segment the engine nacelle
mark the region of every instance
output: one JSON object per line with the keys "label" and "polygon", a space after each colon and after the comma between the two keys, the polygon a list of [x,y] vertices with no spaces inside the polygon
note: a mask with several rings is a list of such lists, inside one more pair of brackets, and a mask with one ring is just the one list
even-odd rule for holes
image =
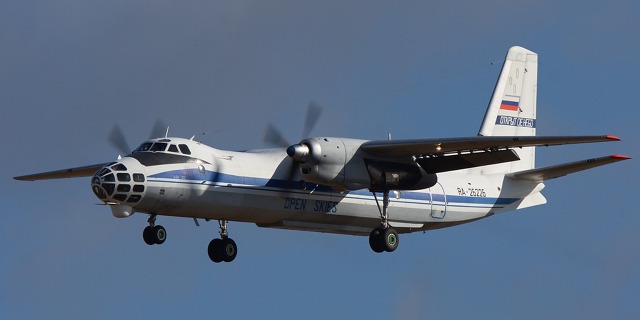
{"label": "engine nacelle", "polygon": [[304,181],[330,186],[340,190],[356,190],[365,188],[376,191],[389,190],[414,190],[428,188],[437,183],[437,178],[435,174],[427,174],[417,163],[405,163],[382,161],[369,159],[359,147],[366,141],[354,139],[322,137],[306,139],[295,145],[290,146],[287,150],[287,154],[299,165],[301,175]]}
{"label": "engine nacelle", "polygon": [[437,183],[437,178],[436,174],[429,174],[423,170],[420,166],[415,163],[400,163],[365,159],[366,166],[371,180],[370,190],[374,191],[395,190],[416,190],[429,188],[433,186]]}
{"label": "engine nacelle", "polygon": [[348,156],[343,140],[339,138],[311,138],[303,140],[300,144],[289,147],[287,152],[290,157],[299,163],[301,174],[306,181],[327,185],[338,188],[343,185],[345,178],[345,166]]}

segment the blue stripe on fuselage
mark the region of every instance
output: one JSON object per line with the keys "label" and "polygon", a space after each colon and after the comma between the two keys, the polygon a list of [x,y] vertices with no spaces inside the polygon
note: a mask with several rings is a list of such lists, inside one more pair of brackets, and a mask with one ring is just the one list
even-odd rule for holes
{"label": "blue stripe on fuselage", "polygon": [[[162,172],[148,176],[148,179],[176,179],[185,181],[165,180],[163,182],[191,184],[200,184],[204,181],[214,184],[239,184],[270,188],[285,189],[298,193],[303,190],[310,190],[342,196],[346,196],[346,194],[371,197],[371,192],[365,189],[350,191],[341,193],[328,186],[318,185],[311,183],[304,183],[304,189],[300,181],[293,181],[240,176],[208,171],[201,173],[196,169],[181,169]],[[432,201],[442,203],[454,203],[483,205],[487,206],[492,205],[509,205],[519,200],[519,198],[468,197],[470,196],[447,195],[431,193],[430,198],[427,193],[410,191],[401,191],[402,196],[402,200]]]}

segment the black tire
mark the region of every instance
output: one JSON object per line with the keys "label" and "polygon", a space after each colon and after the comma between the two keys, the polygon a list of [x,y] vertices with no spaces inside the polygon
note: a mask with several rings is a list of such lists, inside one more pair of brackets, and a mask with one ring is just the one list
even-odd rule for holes
{"label": "black tire", "polygon": [[381,229],[377,228],[371,231],[369,238],[369,244],[372,250],[377,253],[381,253],[384,251],[384,247],[382,242]]}
{"label": "black tire", "polygon": [[144,242],[148,245],[153,245],[156,243],[152,235],[153,231],[152,227],[148,226],[144,228],[143,233],[143,238]]}
{"label": "black tire", "polygon": [[385,228],[381,234],[382,236],[382,242],[384,250],[384,251],[388,252],[392,252],[396,250],[399,244],[399,239],[397,231],[393,228]]}
{"label": "black tire", "polygon": [[165,228],[159,225],[158,225],[153,228],[152,236],[155,243],[159,245],[164,243],[166,240],[166,236],[167,236]]}
{"label": "black tire", "polygon": [[208,253],[209,257],[213,262],[217,263],[222,262],[222,257],[220,248],[222,247],[222,240],[217,238],[211,241],[208,246]]}
{"label": "black tire", "polygon": [[222,239],[222,244],[220,247],[220,254],[224,262],[230,262],[234,260],[236,258],[237,254],[237,246],[235,242],[231,239],[229,238],[224,238],[226,239]]}

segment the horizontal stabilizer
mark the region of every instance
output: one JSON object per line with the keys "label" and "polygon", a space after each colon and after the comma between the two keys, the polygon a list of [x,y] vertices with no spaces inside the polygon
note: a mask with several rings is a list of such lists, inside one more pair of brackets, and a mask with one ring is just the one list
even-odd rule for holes
{"label": "horizontal stabilizer", "polygon": [[93,165],[78,167],[60,170],[46,172],[22,176],[14,177],[15,180],[27,181],[46,180],[52,179],[71,178],[92,176],[97,171],[108,163],[102,163]]}
{"label": "horizontal stabilizer", "polygon": [[540,182],[564,176],[568,174],[585,170],[612,163],[624,160],[632,159],[630,157],[619,155],[612,155],[610,156],[591,159],[575,162],[558,165],[511,173],[506,176],[513,179]]}
{"label": "horizontal stabilizer", "polygon": [[450,171],[471,168],[507,162],[516,161],[520,159],[516,153],[512,150],[502,150],[500,151],[473,153],[435,157],[417,158],[416,161],[428,174]]}

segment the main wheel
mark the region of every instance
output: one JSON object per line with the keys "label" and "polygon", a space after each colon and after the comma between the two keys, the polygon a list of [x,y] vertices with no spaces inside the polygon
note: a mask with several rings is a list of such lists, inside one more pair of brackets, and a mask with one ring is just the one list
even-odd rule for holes
{"label": "main wheel", "polygon": [[380,228],[376,228],[370,233],[369,240],[369,244],[372,250],[377,253],[380,253],[384,251],[383,240],[381,234],[381,230]]}
{"label": "main wheel", "polygon": [[151,235],[155,243],[159,245],[164,243],[166,239],[166,232],[165,228],[159,225],[153,227]]}
{"label": "main wheel", "polygon": [[217,238],[211,241],[208,246],[208,253],[209,257],[213,262],[217,263],[222,262],[222,257],[220,248],[222,247],[222,240]]}
{"label": "main wheel", "polygon": [[234,260],[237,254],[237,246],[235,242],[231,239],[230,238],[226,238],[221,240],[222,244],[220,252],[222,257],[223,262],[230,262]]}
{"label": "main wheel", "polygon": [[393,252],[398,247],[399,243],[399,239],[397,231],[393,228],[389,227],[390,228],[383,229],[383,231],[381,234],[384,251],[391,252]]}
{"label": "main wheel", "polygon": [[153,233],[153,228],[150,226],[148,226],[144,228],[143,233],[143,239],[146,244],[150,245],[154,245],[155,243],[152,233]]}

